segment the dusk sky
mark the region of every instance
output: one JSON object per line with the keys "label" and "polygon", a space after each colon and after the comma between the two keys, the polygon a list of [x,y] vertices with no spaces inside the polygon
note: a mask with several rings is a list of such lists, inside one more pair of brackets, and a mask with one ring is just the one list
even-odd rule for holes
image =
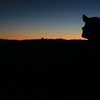
{"label": "dusk sky", "polygon": [[82,15],[85,14],[90,17],[94,17],[95,16],[100,17],[100,0],[0,0],[0,38],[3,39],[39,39],[43,37],[44,38],[54,38],[73,39],[81,39],[82,30],[80,28],[84,26],[84,22],[82,20]]}

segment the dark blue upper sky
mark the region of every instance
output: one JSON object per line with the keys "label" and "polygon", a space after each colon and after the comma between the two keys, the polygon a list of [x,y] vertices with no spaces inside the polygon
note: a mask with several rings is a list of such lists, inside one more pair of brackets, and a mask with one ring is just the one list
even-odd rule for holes
{"label": "dark blue upper sky", "polygon": [[23,38],[21,37],[28,38],[39,38],[43,37],[52,38],[61,38],[80,38],[81,33],[81,29],[80,29],[84,24],[82,20],[82,15],[85,14],[90,17],[92,16],[96,16],[100,17],[100,0],[0,0],[0,37],[3,38]]}

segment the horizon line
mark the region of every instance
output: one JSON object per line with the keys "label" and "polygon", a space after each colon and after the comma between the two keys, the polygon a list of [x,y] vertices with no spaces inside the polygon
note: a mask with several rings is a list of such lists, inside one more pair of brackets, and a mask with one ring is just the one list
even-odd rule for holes
{"label": "horizon line", "polygon": [[31,40],[86,40],[88,39],[80,38],[74,39],[76,38],[70,39],[58,38],[45,38],[41,37],[43,38],[30,39],[10,39],[4,38],[0,38],[0,40],[13,40],[18,41]]}

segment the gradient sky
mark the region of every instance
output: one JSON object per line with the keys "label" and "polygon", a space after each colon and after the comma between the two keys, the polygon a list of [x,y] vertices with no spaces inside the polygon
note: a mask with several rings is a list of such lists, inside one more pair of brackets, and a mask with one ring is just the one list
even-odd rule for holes
{"label": "gradient sky", "polygon": [[90,17],[95,16],[100,17],[100,0],[0,0],[0,38],[11,39],[35,39],[44,37],[45,38],[55,38],[74,39],[80,39],[81,37],[82,32],[81,27],[85,26],[84,25],[84,23],[82,20],[82,15],[85,14]]}

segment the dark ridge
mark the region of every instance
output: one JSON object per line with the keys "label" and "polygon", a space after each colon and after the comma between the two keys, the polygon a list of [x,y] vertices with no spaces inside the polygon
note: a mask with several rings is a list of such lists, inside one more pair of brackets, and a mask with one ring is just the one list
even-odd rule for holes
{"label": "dark ridge", "polygon": [[[13,100],[16,98],[21,98],[21,100],[24,100],[24,98],[27,98],[31,100],[48,100],[48,88],[54,95],[55,96],[61,96],[61,100],[68,97],[73,98],[79,98],[82,100],[89,100],[90,97],[92,99],[90,100],[94,100],[95,96],[95,95],[100,94],[98,91],[98,93],[94,92],[100,89],[99,83],[100,85],[99,79],[100,67],[99,69],[100,64],[99,61],[100,51],[100,47],[98,46],[93,45],[91,41],[85,40],[73,40],[53,39],[40,39],[38,40],[24,40],[20,41],[14,40],[0,40],[0,69],[1,73],[2,73],[0,90],[1,96],[7,96],[13,98]],[[94,87],[97,86],[97,88]]]}

